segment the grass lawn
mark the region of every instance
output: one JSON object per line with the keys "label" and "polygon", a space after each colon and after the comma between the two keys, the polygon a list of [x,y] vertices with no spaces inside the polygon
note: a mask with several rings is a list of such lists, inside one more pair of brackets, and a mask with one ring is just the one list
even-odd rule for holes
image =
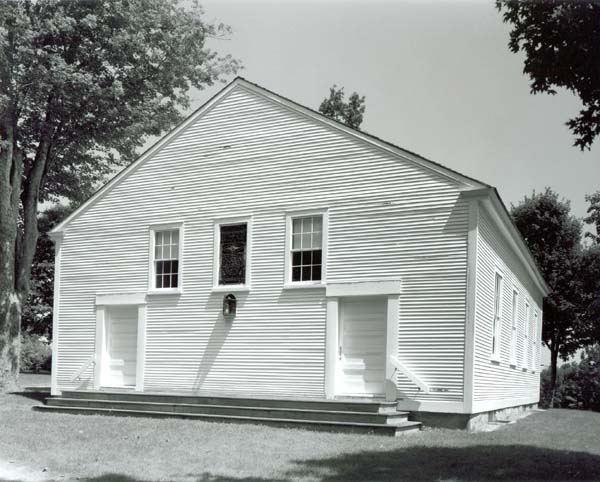
{"label": "grass lawn", "polygon": [[[363,435],[320,433],[287,429],[181,420],[82,416],[33,412],[30,407],[40,402],[26,395],[0,395],[0,480],[68,480],[129,482],[162,481],[220,482],[227,481],[260,482],[314,481],[327,482],[378,481],[477,481],[484,480],[519,481],[600,480],[600,413],[560,410],[539,412],[494,432],[471,434],[459,431],[429,429],[417,434],[396,438]],[[30,477],[11,476],[10,467],[28,468]]]}

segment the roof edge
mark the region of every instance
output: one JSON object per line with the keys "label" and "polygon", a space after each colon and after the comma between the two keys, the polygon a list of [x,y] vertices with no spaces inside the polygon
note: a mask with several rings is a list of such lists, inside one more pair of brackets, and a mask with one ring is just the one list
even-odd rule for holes
{"label": "roof edge", "polygon": [[462,198],[479,199],[483,201],[487,201],[491,214],[495,216],[494,222],[509,235],[511,241],[514,249],[521,260],[529,267],[533,280],[544,297],[550,293],[550,289],[543,277],[535,259],[520,232],[514,222],[509,212],[495,187],[488,187],[490,188],[476,189],[462,192]]}
{"label": "roof edge", "polygon": [[464,184],[466,188],[471,188],[493,187],[485,183],[465,175],[461,173],[406,149],[393,144],[378,137],[361,130],[349,127],[338,121],[330,118],[318,112],[259,85],[249,81],[242,77],[238,77],[239,84],[254,93],[278,103],[289,109],[302,114],[322,124],[368,143],[372,144],[384,150],[436,173],[448,179]]}
{"label": "roof edge", "polygon": [[63,232],[67,225],[89,208],[105,194],[116,184],[134,172],[143,161],[149,158],[157,152],[166,144],[180,133],[196,119],[207,112],[220,100],[228,94],[240,81],[242,77],[237,77],[210,98],[210,99],[190,114],[148,148],[132,162],[118,173],[101,187],[87,200],[66,218],[51,230],[48,234],[52,239],[59,233]]}
{"label": "roof edge", "polygon": [[480,188],[491,188],[491,186],[425,158],[417,154],[385,141],[375,136],[359,130],[351,128],[318,112],[306,107],[241,77],[238,76],[201,106],[189,115],[170,131],[159,139],[136,159],[117,174],[93,194],[89,199],[49,232],[50,236],[62,232],[69,224],[97,202],[118,183],[134,172],[144,161],[152,156],[199,117],[207,112],[237,86],[241,87],[285,107],[341,132],[366,142],[453,181],[463,185],[464,190],[470,190]]}

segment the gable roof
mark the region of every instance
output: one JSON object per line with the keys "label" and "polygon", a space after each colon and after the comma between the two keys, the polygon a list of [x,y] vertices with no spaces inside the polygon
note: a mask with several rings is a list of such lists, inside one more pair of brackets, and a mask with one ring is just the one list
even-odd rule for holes
{"label": "gable roof", "polygon": [[499,211],[502,220],[519,251],[523,261],[533,269],[537,283],[543,292],[548,292],[548,288],[544,281],[530,252],[494,187],[405,149],[360,130],[351,128],[312,109],[308,108],[241,77],[236,78],[145,151],[133,162],[121,171],[97,191],[84,203],[48,233],[52,237],[60,237],[68,225],[108,193],[117,185],[138,169],[137,168],[160,151],[166,145],[197,120],[208,112],[235,89],[242,89],[266,99],[273,103],[310,119],[317,123],[350,137],[372,145],[399,158],[412,163],[458,184],[460,190],[467,192],[492,193],[497,200],[494,205]]}

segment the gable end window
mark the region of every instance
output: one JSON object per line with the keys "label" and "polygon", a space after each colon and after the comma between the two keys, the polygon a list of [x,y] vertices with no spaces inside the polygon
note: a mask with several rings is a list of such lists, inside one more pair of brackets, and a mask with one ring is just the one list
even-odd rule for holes
{"label": "gable end window", "polygon": [[502,318],[501,314],[502,308],[502,299],[503,279],[500,271],[495,271],[494,294],[494,308],[492,328],[492,351],[491,355],[493,360],[499,360],[500,355],[501,322]]}
{"label": "gable end window", "polygon": [[158,292],[176,292],[180,291],[181,285],[181,265],[182,243],[182,228],[181,224],[158,226],[150,228],[150,290]]}
{"label": "gable end window", "polygon": [[245,217],[215,222],[214,269],[213,280],[213,289],[217,290],[226,288],[249,289],[250,281],[251,237],[251,218]]}
{"label": "gable end window", "polygon": [[247,223],[242,224],[220,225],[220,239],[219,252],[220,256],[219,273],[219,285],[242,285],[246,284],[246,268],[247,246]]}
{"label": "gable end window", "polygon": [[325,280],[325,244],[327,220],[325,212],[288,216],[288,233],[286,261],[286,283],[291,285],[306,286],[321,286]]}

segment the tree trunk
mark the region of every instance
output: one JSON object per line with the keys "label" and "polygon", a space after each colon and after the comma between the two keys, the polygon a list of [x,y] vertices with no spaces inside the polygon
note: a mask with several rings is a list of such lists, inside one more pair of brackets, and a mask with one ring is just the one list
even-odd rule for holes
{"label": "tree trunk", "polygon": [[19,370],[21,309],[23,297],[16,290],[16,243],[19,235],[18,228],[21,180],[23,169],[22,158],[15,145],[14,128],[15,124],[11,107],[2,113],[0,127],[0,140],[4,142],[0,147],[0,393],[17,388]]}
{"label": "tree trunk", "polygon": [[20,297],[12,290],[8,292],[0,291],[0,393],[10,391],[15,391],[18,386],[18,379],[20,364],[20,341],[21,307],[22,305]]}
{"label": "tree trunk", "polygon": [[551,396],[550,407],[554,409],[555,402],[555,398],[557,378],[557,373],[558,351],[558,346],[553,344],[549,347],[551,352]]}

